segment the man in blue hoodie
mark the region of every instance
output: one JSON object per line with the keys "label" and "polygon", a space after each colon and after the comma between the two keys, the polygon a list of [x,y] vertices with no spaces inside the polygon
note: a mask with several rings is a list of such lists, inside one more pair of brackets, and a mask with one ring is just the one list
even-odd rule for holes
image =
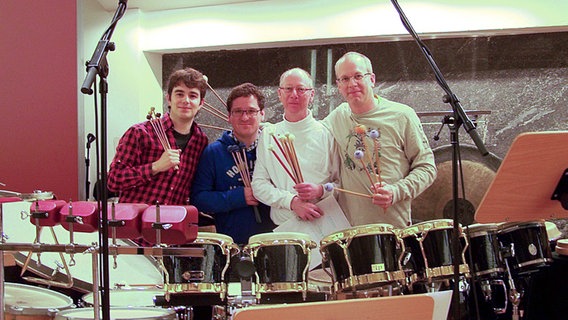
{"label": "man in blue hoodie", "polygon": [[[259,134],[260,123],[264,115],[264,95],[257,87],[249,83],[245,83],[233,88],[227,100],[227,105],[229,116],[229,122],[232,126],[233,131],[225,131],[219,139],[206,147],[201,157],[192,187],[191,202],[202,212],[211,214],[214,218],[217,232],[231,236],[236,244],[247,244],[250,236],[260,233],[269,232],[276,227],[270,218],[270,208],[258,201],[255,197],[249,183],[252,178],[256,156],[257,138]],[[248,176],[242,177],[238,165],[239,156],[245,162],[248,169]]]}

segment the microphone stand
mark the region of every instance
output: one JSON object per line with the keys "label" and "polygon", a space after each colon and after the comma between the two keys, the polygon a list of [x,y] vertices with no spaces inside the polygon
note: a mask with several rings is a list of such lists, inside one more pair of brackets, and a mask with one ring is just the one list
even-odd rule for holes
{"label": "microphone stand", "polygon": [[460,319],[460,310],[459,305],[460,299],[458,290],[459,288],[459,269],[460,263],[458,259],[461,256],[460,251],[458,209],[459,198],[458,185],[458,165],[459,149],[458,130],[462,124],[483,157],[489,154],[476,130],[475,126],[469,118],[461,105],[456,95],[452,92],[435,62],[431,53],[416,33],[396,0],[391,1],[399,15],[403,25],[415,40],[434,71],[436,79],[441,87],[446,93],[443,97],[443,102],[451,104],[453,112],[453,123],[449,124],[451,144],[452,148],[452,178],[453,212],[452,252],[453,259],[454,281],[452,303],[455,307],[454,312],[454,319]]}
{"label": "microphone stand", "polygon": [[86,169],[85,176],[85,200],[89,201],[89,197],[90,183],[89,178],[90,172],[89,174],[90,160],[90,148],[91,142],[92,141],[88,140],[86,146],[86,152],[85,165]]}
{"label": "microphone stand", "polygon": [[[101,127],[100,134],[101,140],[100,164],[101,190],[107,190],[107,98],[108,88],[107,77],[109,72],[107,59],[106,58],[108,51],[114,51],[115,45],[110,39],[118,22],[127,10],[127,0],[120,0],[116,11],[111,23],[99,41],[91,58],[87,63],[87,75],[82,85],[81,90],[82,94],[93,94],[92,87],[96,77],[98,75],[100,79],[99,91],[101,99]],[[102,263],[102,273],[101,300],[102,319],[111,319],[110,314],[110,292],[109,261],[108,222],[108,196],[107,192],[101,192],[101,222],[99,226],[99,237],[101,240],[101,247],[99,251]],[[98,319],[99,311],[98,306],[94,306],[95,319]]]}

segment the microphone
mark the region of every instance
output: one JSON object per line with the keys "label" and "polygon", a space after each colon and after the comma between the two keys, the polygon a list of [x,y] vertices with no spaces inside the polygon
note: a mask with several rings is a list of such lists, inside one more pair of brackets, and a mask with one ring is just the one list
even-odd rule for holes
{"label": "microphone", "polygon": [[87,137],[87,141],[86,148],[89,149],[92,142],[94,142],[96,140],[96,136],[94,134],[90,133],[88,133]]}

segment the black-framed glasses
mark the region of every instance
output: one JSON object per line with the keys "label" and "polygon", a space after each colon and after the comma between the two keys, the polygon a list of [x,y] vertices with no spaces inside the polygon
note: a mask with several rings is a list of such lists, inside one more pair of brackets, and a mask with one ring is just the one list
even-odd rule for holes
{"label": "black-framed glasses", "polygon": [[278,88],[282,90],[287,94],[291,94],[295,90],[298,95],[303,95],[312,90],[314,89],[312,88],[293,87],[280,87]]}
{"label": "black-framed glasses", "polygon": [[262,110],[255,109],[252,109],[248,110],[231,110],[230,112],[232,116],[241,117],[246,114],[246,115],[250,117],[255,116]]}
{"label": "black-framed glasses", "polygon": [[349,83],[353,78],[356,82],[360,82],[364,77],[371,75],[371,73],[366,73],[364,74],[356,74],[353,76],[349,77],[345,76],[337,79],[337,83],[338,82],[342,84],[346,84]]}

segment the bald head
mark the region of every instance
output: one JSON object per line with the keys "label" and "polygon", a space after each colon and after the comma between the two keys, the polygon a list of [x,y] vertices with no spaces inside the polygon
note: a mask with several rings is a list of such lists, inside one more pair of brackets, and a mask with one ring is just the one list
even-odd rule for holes
{"label": "bald head", "polygon": [[347,61],[353,62],[363,67],[365,73],[366,72],[372,73],[373,71],[372,65],[370,59],[364,55],[357,52],[347,52],[339,59],[338,60],[335,65],[335,72],[337,76],[338,71],[338,67],[342,64]]}
{"label": "bald head", "polygon": [[313,86],[313,81],[310,74],[306,71],[300,68],[293,68],[286,71],[281,75],[279,83],[279,86],[282,87],[288,77],[292,75],[299,77],[303,80],[308,87],[312,88]]}

